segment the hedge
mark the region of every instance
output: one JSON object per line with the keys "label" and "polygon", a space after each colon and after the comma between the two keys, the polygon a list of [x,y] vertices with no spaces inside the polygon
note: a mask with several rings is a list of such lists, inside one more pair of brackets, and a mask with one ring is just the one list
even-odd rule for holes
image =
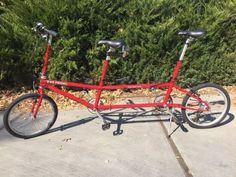
{"label": "hedge", "polygon": [[32,32],[31,28],[38,22],[43,22],[48,28],[59,32],[60,37],[53,41],[53,52],[50,60],[48,78],[91,83],[97,83],[102,66],[102,60],[105,56],[107,47],[97,45],[100,39],[123,39],[130,50],[127,58],[117,58],[111,61],[106,81],[115,84],[117,79],[129,76],[127,83],[156,82],[169,81],[185,40],[186,39],[177,35],[180,30],[207,29],[207,35],[192,42],[186,54],[183,66],[179,75],[179,83],[183,86],[195,85],[204,82],[212,82],[224,85],[232,85],[236,83],[236,30],[236,0],[224,0],[220,1],[208,0],[189,1],[185,0],[106,0],[62,0],[58,1],[44,0],[5,0],[0,3],[0,72],[0,88],[18,88],[32,85],[32,80],[36,79],[40,73],[43,61],[43,54],[45,50],[45,41]]}

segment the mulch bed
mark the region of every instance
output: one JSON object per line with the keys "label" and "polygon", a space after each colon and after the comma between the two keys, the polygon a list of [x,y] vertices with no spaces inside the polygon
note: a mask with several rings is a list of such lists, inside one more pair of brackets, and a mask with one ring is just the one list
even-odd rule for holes
{"label": "mulch bed", "polygon": [[[106,104],[110,104],[113,103],[113,104],[126,98],[135,97],[155,97],[155,95],[165,94],[163,90],[159,90],[152,91],[148,89],[135,89],[131,91],[130,90],[126,91],[123,91],[119,89],[114,91],[109,92],[105,91],[102,93],[101,98],[104,100],[106,100]],[[46,91],[46,94],[53,98],[53,99],[57,104],[59,109],[68,110],[78,108],[83,108],[83,106],[82,105],[77,103],[58,94],[54,93],[50,91]],[[2,110],[6,108],[12,101],[20,96],[26,94],[34,92],[31,90],[26,90],[18,92],[10,90],[3,90],[5,91],[0,91],[0,110]],[[88,95],[85,91],[69,91],[69,93],[89,101],[90,100],[95,97],[96,91],[90,91]],[[232,101],[232,105],[236,106],[236,86],[228,86],[226,87],[225,87],[230,94],[232,94],[231,101]],[[172,95],[172,96],[177,97],[183,97],[184,95],[178,91],[174,91]]]}

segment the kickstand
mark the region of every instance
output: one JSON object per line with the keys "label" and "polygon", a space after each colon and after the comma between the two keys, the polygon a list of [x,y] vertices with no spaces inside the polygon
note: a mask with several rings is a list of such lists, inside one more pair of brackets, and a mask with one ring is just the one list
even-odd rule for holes
{"label": "kickstand", "polygon": [[102,128],[102,130],[108,130],[110,127],[110,123],[106,121],[104,117],[102,116],[98,110],[95,111],[95,112],[98,117],[102,119],[103,123]]}
{"label": "kickstand", "polygon": [[170,129],[168,132],[168,138],[172,137],[170,136],[182,125],[178,125],[170,134]]}
{"label": "kickstand", "polygon": [[121,130],[121,126],[123,122],[122,117],[123,117],[123,113],[119,113],[119,118],[117,122],[117,128],[113,133],[114,136],[121,135],[123,132],[123,130]]}
{"label": "kickstand", "polygon": [[[174,110],[171,110],[166,104],[166,107],[168,111],[171,116],[169,120],[168,136],[170,139],[170,137],[178,128],[182,126],[183,123],[179,121],[177,117],[176,117],[174,113],[175,111],[173,107],[172,109]],[[172,131],[171,127],[172,123],[172,120],[174,120],[174,121],[178,126]]]}

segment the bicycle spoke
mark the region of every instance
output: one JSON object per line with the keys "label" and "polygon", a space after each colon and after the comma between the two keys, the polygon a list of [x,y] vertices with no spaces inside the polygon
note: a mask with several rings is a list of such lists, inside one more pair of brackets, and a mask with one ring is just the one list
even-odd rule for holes
{"label": "bicycle spoke", "polygon": [[[16,136],[28,138],[29,137],[33,137],[40,134],[44,132],[52,126],[55,121],[57,114],[57,110],[55,106],[55,103],[51,99],[47,97],[43,97],[42,100],[41,104],[38,110],[37,116],[35,118],[33,115],[34,110],[32,110],[37,104],[36,100],[40,96],[37,94],[31,94],[23,96],[20,99],[15,102],[11,108],[8,113],[8,117],[7,124],[6,124],[11,131],[9,132]],[[33,103],[33,108],[32,106]]]}
{"label": "bicycle spoke", "polygon": [[[195,98],[193,98],[189,96],[185,97],[183,104],[185,104],[187,108],[185,110],[181,109],[186,118],[192,126],[197,127],[211,127],[215,125],[221,121],[225,116],[229,108],[229,100],[225,92],[222,88],[217,88],[220,87],[213,84],[202,84],[195,93],[194,96],[196,96],[200,98],[198,99],[203,101],[199,101]],[[196,109],[203,110],[202,112],[191,110],[187,107],[191,107]]]}

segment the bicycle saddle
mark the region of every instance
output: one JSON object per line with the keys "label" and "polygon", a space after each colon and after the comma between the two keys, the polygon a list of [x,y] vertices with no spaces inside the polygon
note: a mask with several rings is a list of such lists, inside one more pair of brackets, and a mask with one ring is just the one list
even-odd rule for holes
{"label": "bicycle saddle", "polygon": [[206,31],[204,30],[196,30],[192,31],[181,31],[177,34],[180,35],[185,35],[193,37],[199,37],[205,35]]}
{"label": "bicycle saddle", "polygon": [[113,48],[119,48],[123,46],[124,45],[124,41],[122,40],[101,40],[97,43],[99,44],[103,44]]}

